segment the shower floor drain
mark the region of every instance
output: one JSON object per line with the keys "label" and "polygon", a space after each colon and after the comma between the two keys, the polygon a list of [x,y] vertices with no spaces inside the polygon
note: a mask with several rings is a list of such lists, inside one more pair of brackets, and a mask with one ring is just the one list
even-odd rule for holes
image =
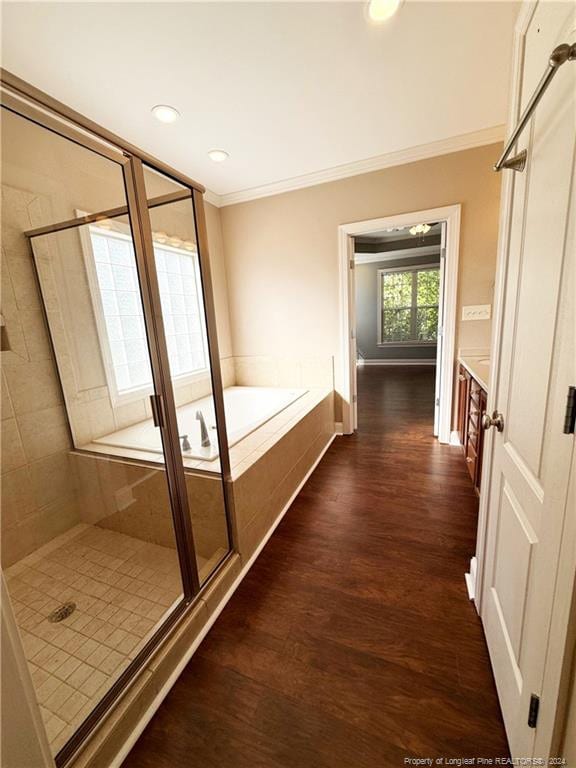
{"label": "shower floor drain", "polygon": [[48,619],[50,622],[55,623],[61,622],[72,614],[76,608],[76,604],[73,602],[67,602],[57,608],[49,614]]}

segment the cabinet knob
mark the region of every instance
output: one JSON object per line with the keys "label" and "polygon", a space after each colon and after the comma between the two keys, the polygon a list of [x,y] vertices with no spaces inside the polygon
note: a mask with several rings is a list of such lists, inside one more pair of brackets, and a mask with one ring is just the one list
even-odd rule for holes
{"label": "cabinet knob", "polygon": [[482,418],[482,426],[486,431],[492,427],[496,427],[498,432],[502,432],[504,428],[504,420],[503,415],[496,410],[495,409],[491,416],[486,412],[483,413]]}

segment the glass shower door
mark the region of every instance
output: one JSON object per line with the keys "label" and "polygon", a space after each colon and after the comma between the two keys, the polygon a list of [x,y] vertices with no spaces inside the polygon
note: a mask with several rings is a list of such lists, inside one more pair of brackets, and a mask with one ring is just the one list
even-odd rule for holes
{"label": "glass shower door", "polygon": [[163,326],[166,341],[169,375],[174,395],[179,443],[179,461],[183,469],[186,495],[195,546],[195,554],[199,581],[202,585],[231,550],[226,507],[227,484],[230,476],[224,400],[225,392],[218,350],[206,239],[202,237],[204,222],[201,196],[189,188],[145,165],[144,180],[150,225],[155,277],[160,297]]}
{"label": "glass shower door", "polygon": [[[109,704],[153,639],[197,591],[198,579],[191,558],[193,543],[182,509],[169,423],[168,404],[160,361],[162,341],[154,324],[146,264],[142,252],[142,220],[134,218],[133,161],[109,150],[106,157],[2,107],[3,370],[2,557],[11,600],[52,751],[63,756]],[[133,429],[130,441],[118,436],[127,429]]]}

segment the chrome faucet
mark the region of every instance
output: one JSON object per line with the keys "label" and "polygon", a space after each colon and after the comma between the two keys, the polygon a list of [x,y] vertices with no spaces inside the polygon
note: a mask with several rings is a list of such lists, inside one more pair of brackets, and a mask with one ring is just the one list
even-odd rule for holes
{"label": "chrome faucet", "polygon": [[210,447],[211,444],[209,435],[203,413],[202,411],[198,410],[196,413],[196,419],[200,421],[201,437],[201,443],[202,447]]}

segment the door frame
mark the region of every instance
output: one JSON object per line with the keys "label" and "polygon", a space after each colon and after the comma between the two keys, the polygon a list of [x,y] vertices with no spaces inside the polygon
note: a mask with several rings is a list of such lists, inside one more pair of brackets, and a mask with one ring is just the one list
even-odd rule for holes
{"label": "door frame", "polygon": [[[566,722],[567,697],[576,638],[576,518],[566,513],[563,527],[562,544],[559,555],[549,631],[549,640],[544,663],[541,697],[546,703],[539,715],[534,744],[534,756],[540,756],[544,753],[557,754],[562,745]],[[510,237],[515,175],[514,171],[504,171],[502,182],[491,344],[491,363],[488,384],[487,413],[496,410],[498,398],[498,375],[502,350],[502,336],[507,273],[508,269],[508,246]],[[477,612],[481,617],[485,596],[485,569],[490,490],[493,479],[494,446],[495,436],[494,430],[486,430],[485,435],[483,469],[484,482],[481,487],[475,556],[472,560],[470,572],[473,578],[473,599]],[[524,57],[525,39],[530,22],[540,0],[524,0],[518,15],[514,32],[509,110],[506,135],[510,135],[518,120],[522,104],[521,79]],[[576,450],[573,454],[567,505],[575,492],[576,476]]]}
{"label": "door frame", "polygon": [[429,221],[446,221],[446,243],[444,265],[443,343],[439,347],[441,359],[438,363],[441,375],[438,439],[441,443],[450,443],[454,379],[458,275],[460,232],[461,204],[395,214],[385,217],[343,224],[338,227],[339,306],[340,334],[339,348],[340,352],[339,365],[336,372],[336,391],[342,402],[342,434],[350,434],[354,432],[356,425],[354,396],[356,392],[356,362],[350,353],[350,342],[355,339],[356,327],[354,257],[353,238],[377,230]]}

